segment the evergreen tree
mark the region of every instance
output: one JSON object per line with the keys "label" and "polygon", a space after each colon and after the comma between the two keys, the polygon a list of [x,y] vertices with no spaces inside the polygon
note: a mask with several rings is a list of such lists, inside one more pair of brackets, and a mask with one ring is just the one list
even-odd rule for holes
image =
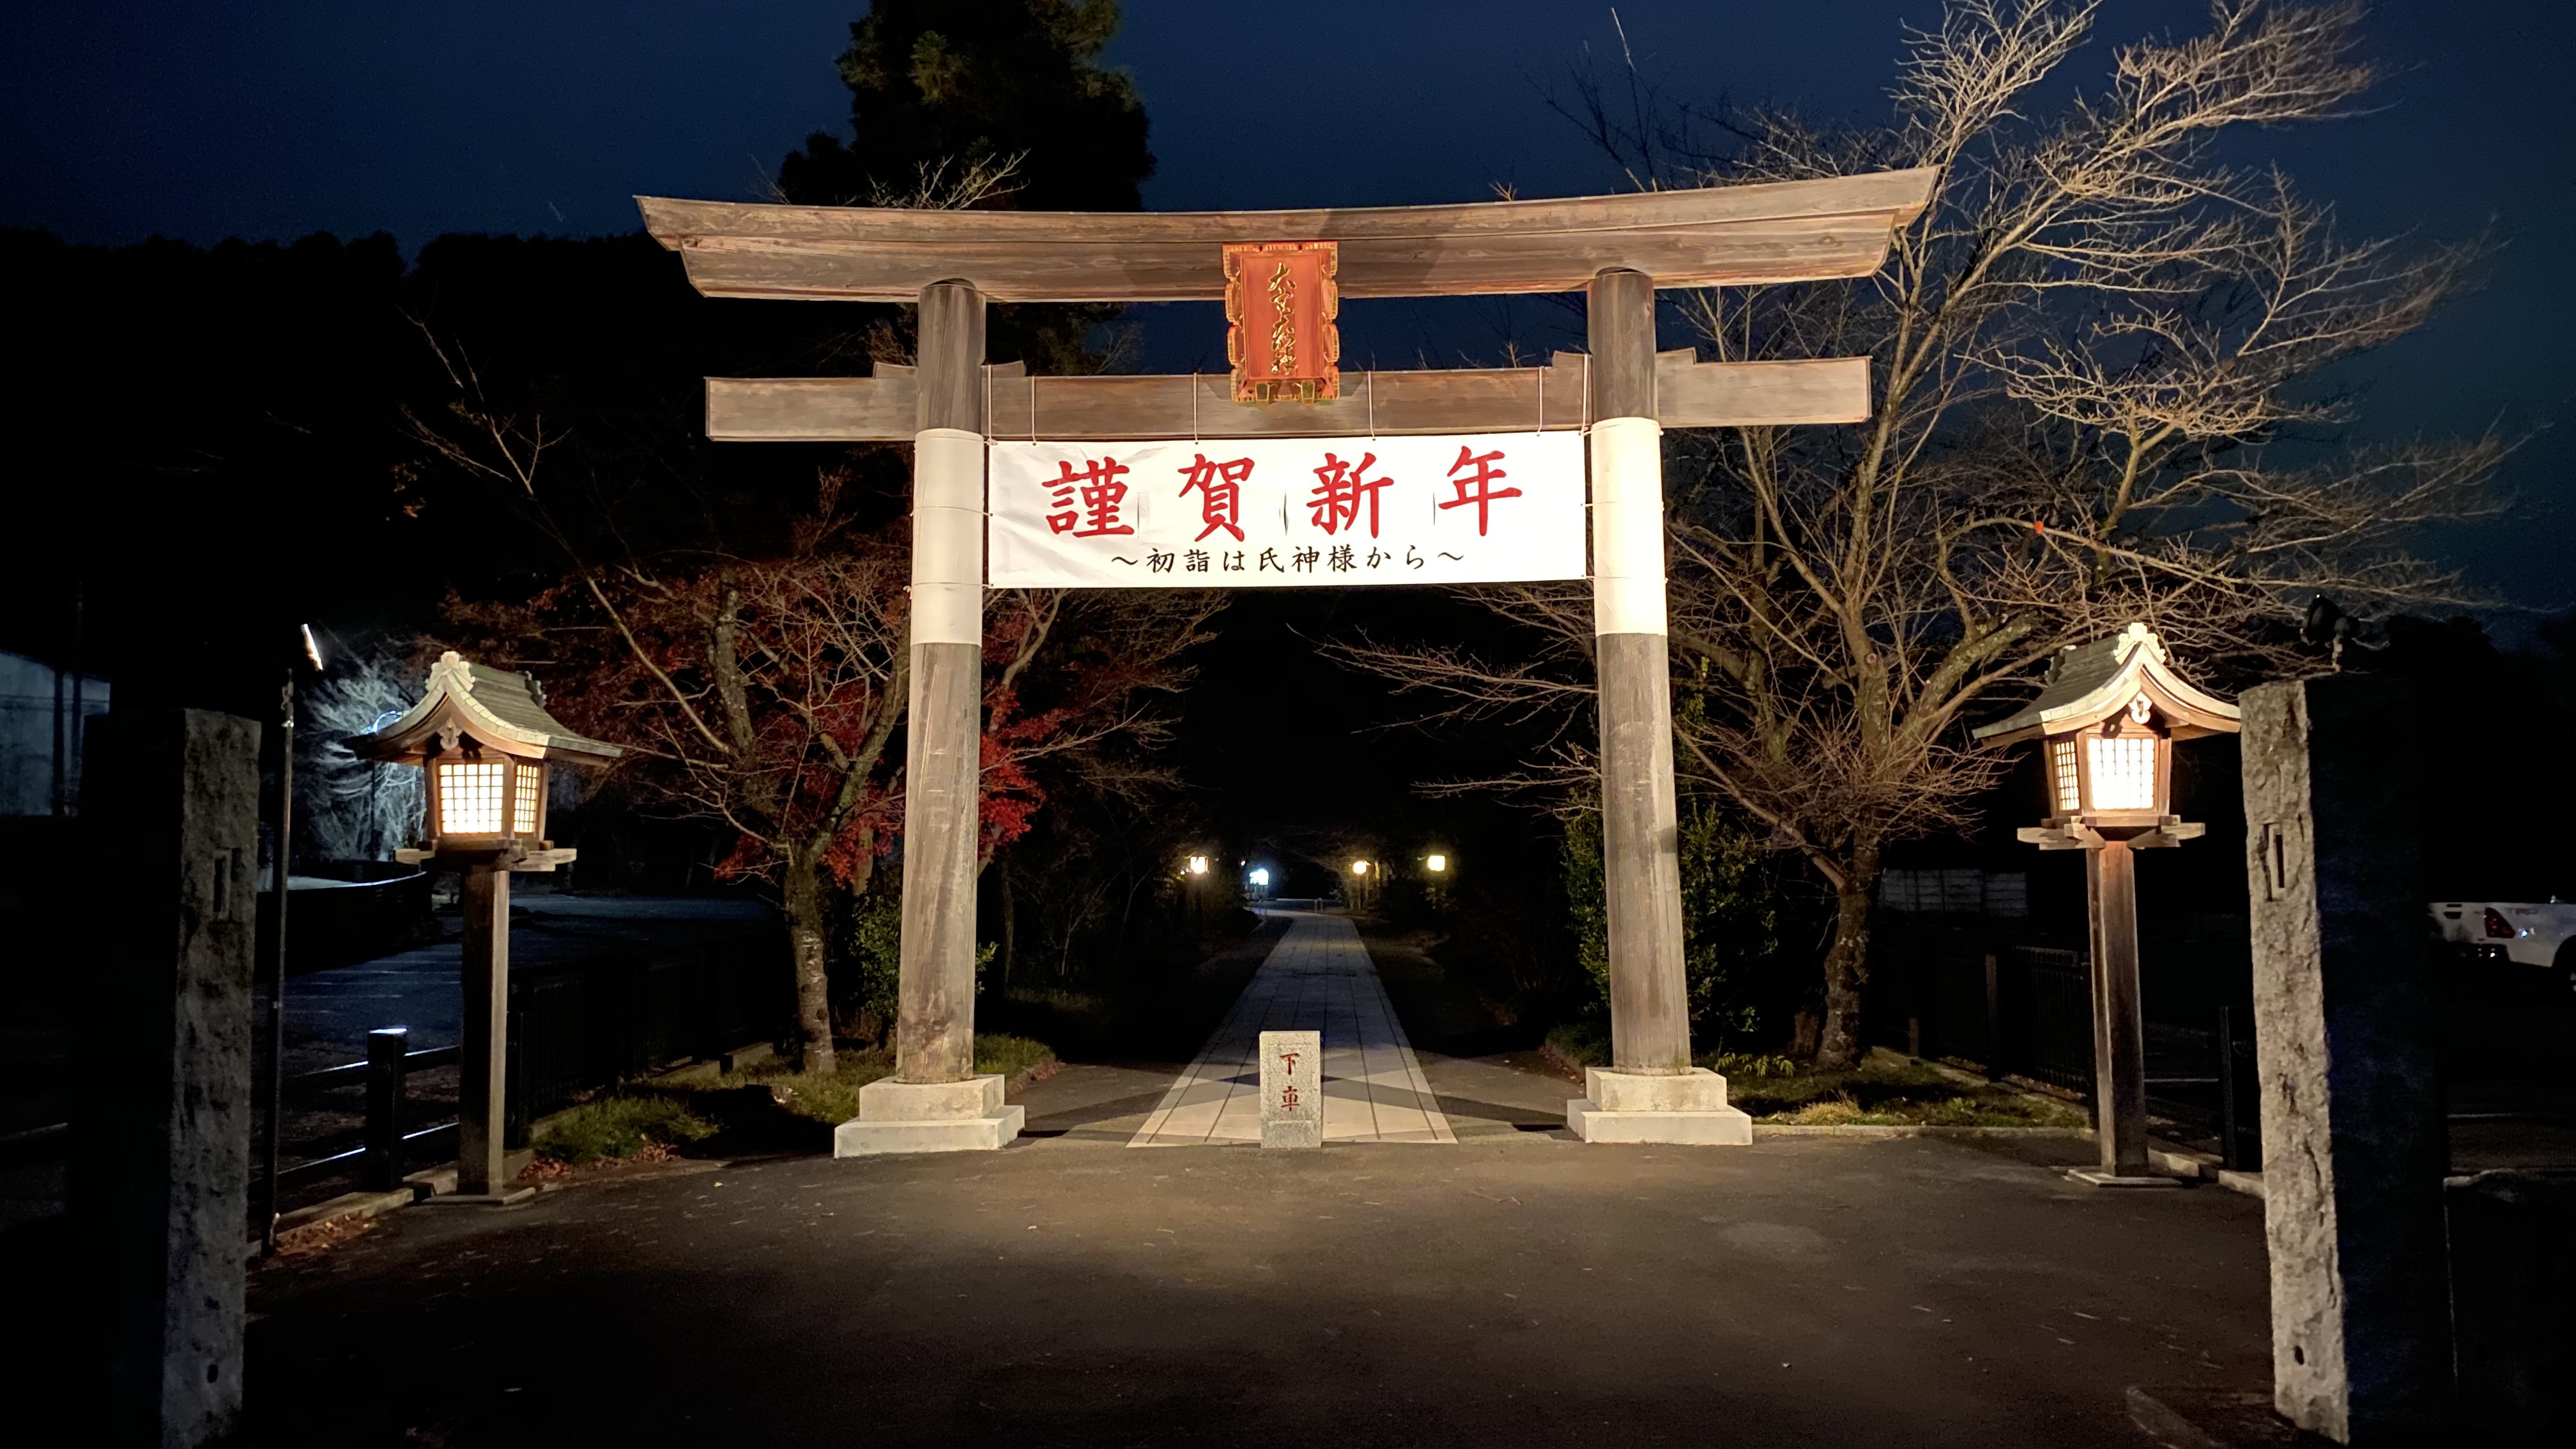
{"label": "evergreen tree", "polygon": [[[878,0],[856,23],[837,67],[852,96],[852,141],[818,132],[781,164],[779,189],[790,202],[808,205],[889,205],[932,191],[978,207],[1041,210],[1138,210],[1141,184],[1154,168],[1144,110],[1130,76],[1096,60],[1121,21],[1117,0]],[[1098,372],[1106,357],[1086,344],[1091,332],[1117,315],[1115,306],[999,307],[990,320],[989,347],[993,361],[1022,360],[1038,373]],[[997,177],[1001,183],[954,192],[965,179]]]}

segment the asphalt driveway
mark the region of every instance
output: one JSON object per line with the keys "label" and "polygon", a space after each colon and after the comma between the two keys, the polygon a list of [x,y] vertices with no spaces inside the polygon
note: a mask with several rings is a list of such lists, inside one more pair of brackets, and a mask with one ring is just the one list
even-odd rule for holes
{"label": "asphalt driveway", "polygon": [[[1612,1443],[1623,1445],[2144,1445],[2122,1407],[2131,1383],[2261,1387],[2268,1383],[2261,1203],[2216,1189],[2108,1193],[2066,1185],[2049,1164],[2087,1155],[2085,1144],[1777,1138],[1740,1149],[1594,1147],[1531,1130],[1470,1137],[1454,1145],[1354,1144],[1295,1154],[1247,1147],[1129,1150],[1118,1132],[1070,1130],[989,1155],[700,1165],[564,1189],[514,1210],[415,1209],[329,1254],[261,1271],[253,1282],[249,1442],[266,1445],[487,1445],[717,1442],[761,1446]],[[1119,1081],[1078,1068],[1030,1092],[1032,1125],[1131,1106]]]}

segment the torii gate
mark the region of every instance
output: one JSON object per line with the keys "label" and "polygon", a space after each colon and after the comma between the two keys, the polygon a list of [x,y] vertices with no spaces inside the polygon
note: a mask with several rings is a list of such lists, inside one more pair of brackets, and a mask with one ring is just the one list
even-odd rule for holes
{"label": "torii gate", "polygon": [[[862,1090],[860,1116],[836,1133],[836,1154],[998,1148],[1018,1133],[1022,1110],[1002,1103],[1002,1078],[973,1072],[974,938],[987,446],[994,437],[1081,440],[1343,437],[1579,430],[1588,435],[1613,1057],[1567,1114],[1585,1141],[1743,1143],[1750,1120],[1727,1105],[1724,1079],[1690,1065],[1668,671],[1660,435],[1662,428],[1855,422],[1869,415],[1868,358],[1716,364],[1655,350],[1654,289],[1864,277],[1881,267],[1894,231],[1926,206],[1937,173],[1919,169],[1829,179],[1611,196],[1416,207],[1201,213],[1067,213],[824,208],[637,198],[652,236],[682,255],[691,283],[709,297],[918,303],[917,367],[878,366],[872,378],[708,379],[707,432],[715,440],[914,442],[911,680],[896,1073]],[[1243,377],[1037,377],[984,362],[985,302],[1201,302],[1228,297],[1228,253],[1247,243],[1337,243],[1339,295],[1381,297],[1587,292],[1589,354],[1557,354],[1545,368],[1367,373],[1312,400],[1238,401]]]}

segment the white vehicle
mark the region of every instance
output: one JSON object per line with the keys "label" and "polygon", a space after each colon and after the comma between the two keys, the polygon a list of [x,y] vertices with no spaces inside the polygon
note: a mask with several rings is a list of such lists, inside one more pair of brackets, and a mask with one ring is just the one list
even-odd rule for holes
{"label": "white vehicle", "polygon": [[2576,975],[2576,947],[2569,944],[2576,935],[2576,904],[2554,900],[2544,903],[2461,901],[2434,902],[2430,908],[2444,939],[2474,958],[2503,961],[2557,972],[2562,980]]}

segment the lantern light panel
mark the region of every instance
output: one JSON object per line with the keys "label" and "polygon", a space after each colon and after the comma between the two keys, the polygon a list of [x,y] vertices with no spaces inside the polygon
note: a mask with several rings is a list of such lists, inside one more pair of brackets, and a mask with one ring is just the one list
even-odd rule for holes
{"label": "lantern light panel", "polygon": [[2100,811],[2157,809],[2157,738],[2149,734],[2128,734],[2117,736],[2088,736],[2085,740],[2093,797],[2093,808]]}
{"label": "lantern light panel", "polygon": [[2069,737],[2050,741],[2055,789],[2060,814],[2071,817],[2081,810],[2081,799],[2075,741]]}
{"label": "lantern light panel", "polygon": [[508,764],[497,761],[439,761],[439,834],[457,836],[497,836],[505,833],[504,803]]}

